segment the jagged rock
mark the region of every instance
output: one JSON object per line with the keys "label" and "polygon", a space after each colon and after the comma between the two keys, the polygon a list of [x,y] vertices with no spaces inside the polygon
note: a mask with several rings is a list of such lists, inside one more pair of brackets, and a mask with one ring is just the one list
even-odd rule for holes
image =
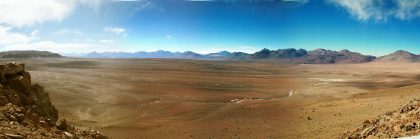
{"label": "jagged rock", "polygon": [[21,105],[21,100],[17,93],[15,91],[8,89],[4,89],[2,90],[1,90],[0,94],[5,97],[7,98],[7,103],[10,103],[16,105]]}
{"label": "jagged rock", "polygon": [[37,100],[33,102],[35,103],[36,109],[34,109],[37,113],[46,118],[49,119],[54,123],[57,121],[58,117],[58,113],[56,109],[52,104],[50,101],[49,94],[46,92],[45,92],[43,87],[37,84],[34,85],[33,84],[31,90],[32,88],[31,95],[34,100]]}
{"label": "jagged rock", "polygon": [[20,135],[7,133],[4,135],[12,139],[24,139],[24,137]]}
{"label": "jagged rock", "polygon": [[59,119],[56,124],[57,129],[63,130],[63,131],[67,130],[68,126],[66,120],[64,119]]}
{"label": "jagged rock", "polygon": [[9,63],[7,63],[4,67],[4,72],[5,76],[14,75],[15,75],[23,71],[24,71],[25,65],[23,64],[17,64],[13,62]]}
{"label": "jagged rock", "polygon": [[404,106],[398,110],[392,112],[388,112],[384,115],[382,115],[377,118],[373,120],[367,120],[358,128],[354,130],[348,132],[344,134],[344,138],[354,139],[365,138],[392,138],[408,136],[416,135],[420,135],[420,122],[418,121],[420,118],[420,99],[415,99],[408,104]]}
{"label": "jagged rock", "polygon": [[25,78],[25,79],[29,81],[29,84],[31,84],[31,77],[29,73],[30,72],[24,71],[20,74]]}
{"label": "jagged rock", "polygon": [[12,79],[8,80],[7,79],[7,84],[10,88],[26,95],[28,95],[30,93],[31,89],[30,81],[25,78],[22,76],[18,76]]}
{"label": "jagged rock", "polygon": [[64,136],[65,134],[66,138],[73,139],[74,137],[74,135],[68,132],[64,132]]}
{"label": "jagged rock", "polygon": [[18,114],[17,113],[16,118],[18,122],[22,122],[24,119],[25,115],[23,114]]}

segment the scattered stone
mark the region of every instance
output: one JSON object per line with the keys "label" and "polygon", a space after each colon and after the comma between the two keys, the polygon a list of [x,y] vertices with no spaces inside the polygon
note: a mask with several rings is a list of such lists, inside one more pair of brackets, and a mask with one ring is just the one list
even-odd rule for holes
{"label": "scattered stone", "polygon": [[23,139],[26,138],[20,135],[7,133],[4,135],[12,139]]}
{"label": "scattered stone", "polygon": [[65,119],[61,119],[57,121],[56,125],[57,129],[63,130],[63,131],[67,130],[68,126],[66,120]]}
{"label": "scattered stone", "polygon": [[25,115],[20,113],[19,115],[18,113],[16,117],[18,122],[22,122],[24,120],[25,116]]}
{"label": "scattered stone", "polygon": [[343,138],[353,139],[368,138],[394,138],[418,135],[420,134],[420,127],[418,119],[420,119],[420,99],[415,99],[409,103],[398,110],[392,112],[388,112],[384,114],[373,120],[367,120],[358,128],[351,131],[348,131],[345,133]]}
{"label": "scattered stone", "polygon": [[72,134],[68,132],[64,132],[64,136],[65,134],[66,138],[70,138],[70,139],[74,138],[73,134]]}

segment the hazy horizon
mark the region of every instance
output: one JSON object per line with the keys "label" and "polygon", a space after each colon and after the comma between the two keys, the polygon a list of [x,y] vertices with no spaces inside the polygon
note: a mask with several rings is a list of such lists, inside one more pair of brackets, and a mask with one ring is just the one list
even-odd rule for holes
{"label": "hazy horizon", "polygon": [[397,50],[405,50],[415,53],[420,53],[420,40],[415,37],[420,35],[420,28],[416,26],[419,22],[419,14],[420,1],[411,1],[351,0],[225,0],[73,0],[69,1],[55,0],[34,1],[14,0],[6,0],[0,2],[0,35],[0,50],[42,50],[56,52],[62,54],[71,54],[96,52],[122,52],[153,51],[162,50],[176,52],[192,51],[202,54],[224,51],[253,53],[264,48],[275,50],[289,48],[301,48],[309,50],[320,48],[335,50],[347,49],[359,53],[377,56],[388,54]]}

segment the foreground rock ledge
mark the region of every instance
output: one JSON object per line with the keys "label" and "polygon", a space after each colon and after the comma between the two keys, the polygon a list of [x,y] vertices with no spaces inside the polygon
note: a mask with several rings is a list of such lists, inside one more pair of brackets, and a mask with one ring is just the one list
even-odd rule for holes
{"label": "foreground rock ledge", "polygon": [[31,76],[25,69],[25,64],[12,63],[0,64],[0,139],[41,138],[82,138],[103,139],[108,138],[99,132],[94,130],[87,131],[76,128],[74,126],[68,125],[65,119],[58,119],[58,113],[55,107],[51,104],[49,96],[47,92],[45,92],[43,87],[37,84],[31,85]]}
{"label": "foreground rock ledge", "polygon": [[399,110],[391,112],[387,112],[386,114],[382,115],[377,118],[373,120],[367,120],[358,128],[352,131],[348,131],[348,132],[344,134],[344,138],[350,139],[369,138],[393,138],[411,136],[420,135],[420,99],[411,100],[410,103],[400,108]]}

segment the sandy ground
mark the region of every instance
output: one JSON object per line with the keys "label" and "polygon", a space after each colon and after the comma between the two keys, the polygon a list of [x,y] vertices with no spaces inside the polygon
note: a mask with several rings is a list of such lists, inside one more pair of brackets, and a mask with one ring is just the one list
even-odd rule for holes
{"label": "sandy ground", "polygon": [[420,64],[392,64],[378,63],[356,64],[318,65],[284,65],[271,62],[206,61],[188,60],[150,59],[69,59],[41,59],[13,60],[25,62],[33,77],[35,83],[43,85],[50,94],[52,100],[62,115],[74,124],[88,128],[97,128],[113,138],[340,138],[341,134],[348,130],[353,129],[363,121],[375,117],[388,111],[394,110],[414,98],[420,98]]}

